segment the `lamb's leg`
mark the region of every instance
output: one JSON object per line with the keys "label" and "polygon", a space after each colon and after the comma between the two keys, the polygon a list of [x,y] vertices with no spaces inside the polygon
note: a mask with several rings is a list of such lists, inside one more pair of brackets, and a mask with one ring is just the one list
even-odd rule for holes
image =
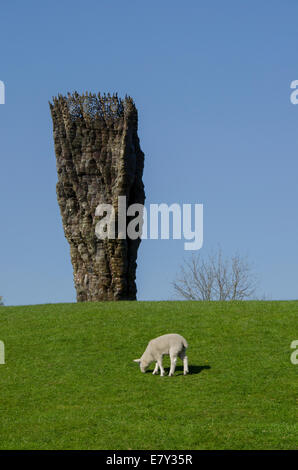
{"label": "lamb's leg", "polygon": [[157,361],[154,369],[153,374],[154,375],[158,374],[158,370],[159,368],[158,363]]}
{"label": "lamb's leg", "polygon": [[159,374],[162,376],[164,376],[165,375],[163,366],[162,365],[162,357],[161,357],[157,360],[158,366],[159,368],[161,373]]}
{"label": "lamb's leg", "polygon": [[169,376],[173,376],[173,373],[174,375],[177,360],[177,356],[175,355],[171,355],[170,357],[171,361],[171,365],[170,369]]}
{"label": "lamb's leg", "polygon": [[188,356],[187,358],[186,354],[184,350],[179,354],[179,356],[183,362],[184,374],[185,375],[189,372],[188,365]]}
{"label": "lamb's leg", "polygon": [[188,357],[185,355],[183,359],[184,373],[185,376],[189,371],[188,366]]}

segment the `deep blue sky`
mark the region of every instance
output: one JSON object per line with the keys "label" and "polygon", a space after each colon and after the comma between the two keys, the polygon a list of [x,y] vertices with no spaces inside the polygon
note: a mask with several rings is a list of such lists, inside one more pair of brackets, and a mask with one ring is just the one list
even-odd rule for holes
{"label": "deep blue sky", "polygon": [[[202,254],[214,249],[219,243],[227,256],[237,251],[254,263],[261,280],[259,295],[274,299],[298,298],[298,225],[297,221],[298,129],[298,107],[290,103],[290,82],[298,78],[298,4],[296,0],[226,0],[146,1],[140,0],[32,1],[7,1],[1,5],[0,28],[1,53],[0,60],[0,79],[6,84],[6,105],[0,105],[1,204],[0,291],[7,305],[75,301],[69,250],[63,231],[55,190],[57,180],[51,121],[48,102],[54,94],[70,91],[116,92],[120,95],[131,94],[139,110],[139,134],[145,157],[144,181],[147,198],[145,203],[204,203],[204,244]],[[139,300],[171,299],[173,295],[171,284],[181,262],[191,253],[183,251],[184,241],[143,240],[139,253],[137,279]]]}

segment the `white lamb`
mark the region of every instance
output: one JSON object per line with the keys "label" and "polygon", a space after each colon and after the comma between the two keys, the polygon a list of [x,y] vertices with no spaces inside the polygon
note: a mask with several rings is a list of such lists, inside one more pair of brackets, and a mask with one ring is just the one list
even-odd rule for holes
{"label": "white lamb", "polygon": [[163,355],[170,355],[171,364],[169,376],[173,375],[176,367],[177,355],[183,361],[184,373],[185,376],[189,372],[188,367],[188,359],[186,355],[186,351],[188,344],[184,337],[178,334],[165,334],[149,341],[146,349],[141,358],[133,360],[135,362],[140,363],[140,369],[144,374],[151,362],[156,361],[156,363],[153,374],[157,374],[160,368],[160,375],[164,376],[165,373],[162,364]]}

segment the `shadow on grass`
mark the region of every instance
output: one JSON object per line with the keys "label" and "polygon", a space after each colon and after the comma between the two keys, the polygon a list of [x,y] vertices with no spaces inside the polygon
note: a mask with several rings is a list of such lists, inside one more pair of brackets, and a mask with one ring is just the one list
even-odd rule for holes
{"label": "shadow on grass", "polygon": [[[211,369],[211,366],[209,365],[201,365],[203,366],[197,365],[189,365],[189,371],[188,375],[192,375],[201,373],[203,370],[207,370]],[[175,369],[175,374],[173,375],[183,375],[183,367],[182,365],[178,365]],[[164,369],[166,373],[166,375],[168,375],[170,370],[170,367],[165,367]],[[150,371],[146,371],[152,373],[151,369]],[[176,374],[178,373],[176,372],[182,372],[180,373]]]}
{"label": "shadow on grass", "polygon": [[[207,365],[189,365],[189,375],[199,374],[200,373],[204,370],[208,370],[211,369],[211,366]],[[178,372],[182,371],[181,372],[183,375],[183,366],[176,366],[176,367],[175,371]],[[169,369],[168,370],[169,372]]]}

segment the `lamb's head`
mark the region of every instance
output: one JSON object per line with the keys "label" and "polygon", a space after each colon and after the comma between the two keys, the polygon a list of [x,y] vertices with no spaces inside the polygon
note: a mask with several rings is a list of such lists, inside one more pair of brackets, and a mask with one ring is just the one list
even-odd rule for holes
{"label": "lamb's head", "polygon": [[150,362],[149,362],[142,357],[138,359],[136,359],[133,361],[140,364],[140,369],[143,374],[144,372],[145,374],[146,370],[150,364]]}

